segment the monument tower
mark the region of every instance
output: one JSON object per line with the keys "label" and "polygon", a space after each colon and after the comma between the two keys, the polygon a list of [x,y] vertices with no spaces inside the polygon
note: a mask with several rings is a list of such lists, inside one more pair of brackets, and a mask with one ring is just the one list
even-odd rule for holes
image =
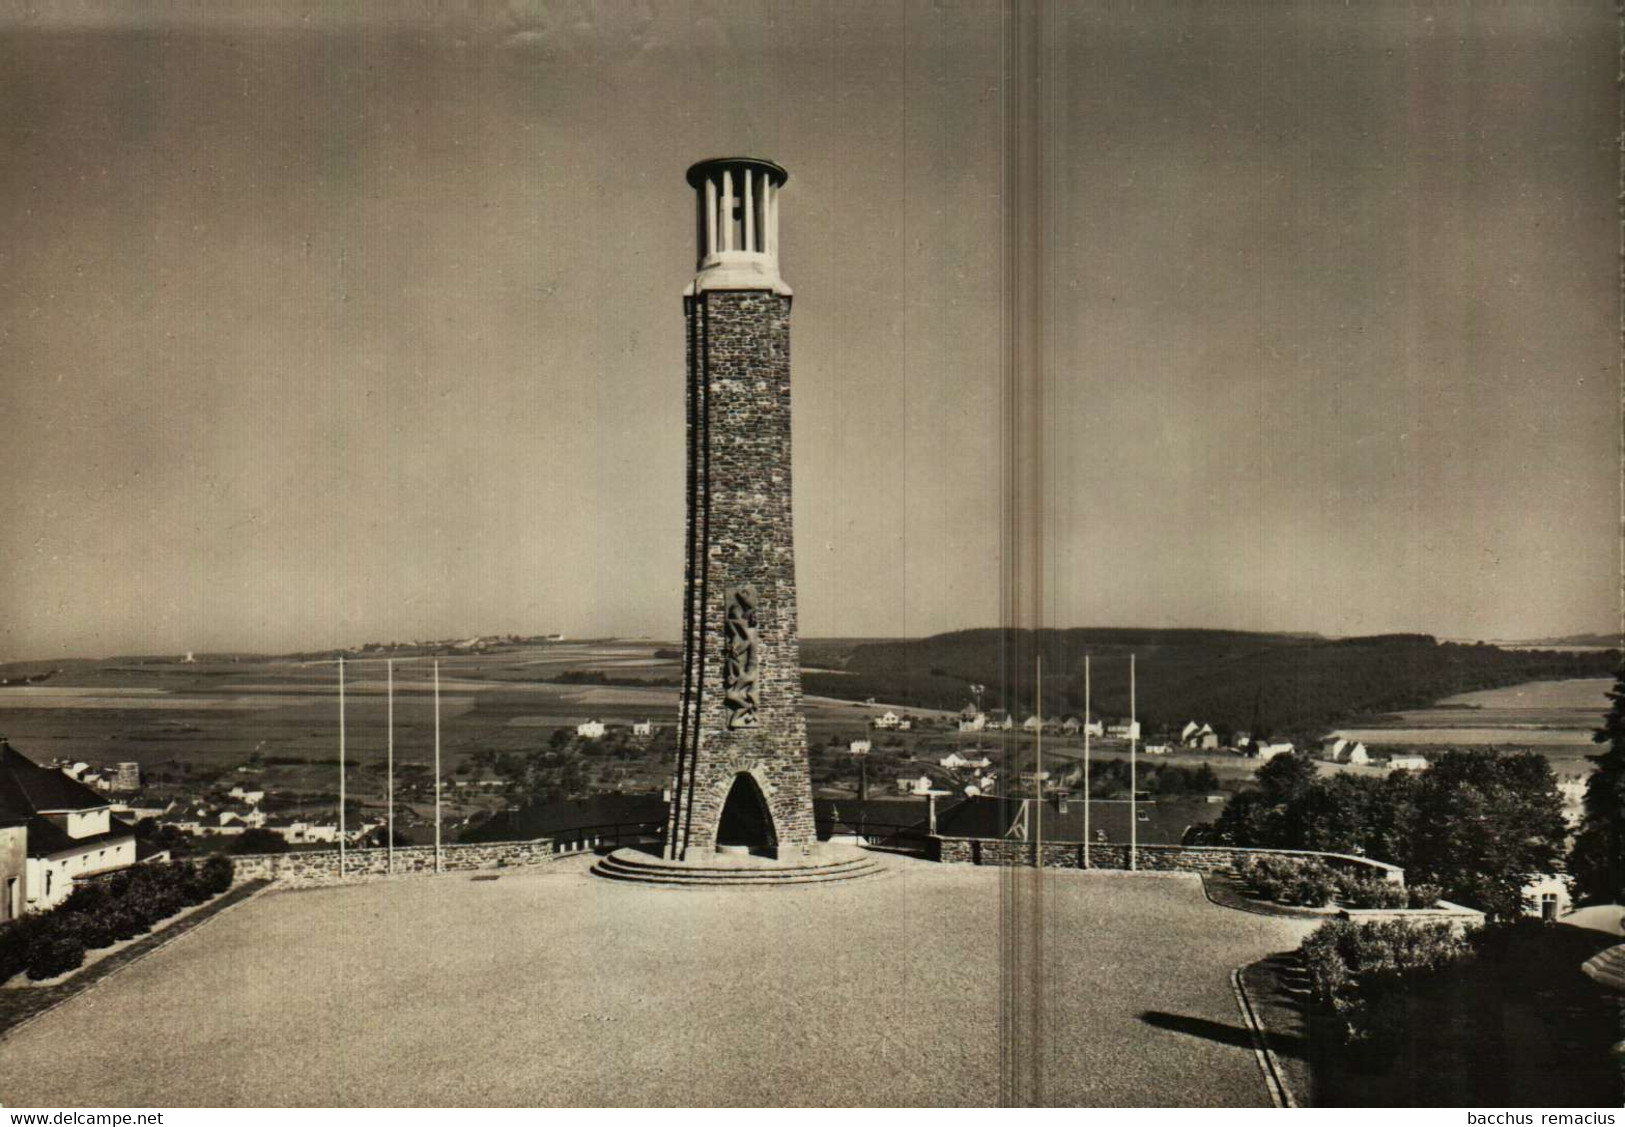
{"label": "monument tower", "polygon": [[698,271],[683,297],[687,326],[687,549],[679,748],[666,836],[666,857],[673,861],[705,860],[719,851],[748,852],[793,862],[808,858],[816,846],[799,665],[791,484],[790,290],[778,273],[779,196],[789,174],[775,163],[750,157],[697,162],[686,175],[696,194]]}

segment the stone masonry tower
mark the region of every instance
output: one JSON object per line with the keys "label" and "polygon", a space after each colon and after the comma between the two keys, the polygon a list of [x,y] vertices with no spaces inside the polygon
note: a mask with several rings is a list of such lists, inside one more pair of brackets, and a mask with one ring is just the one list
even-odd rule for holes
{"label": "stone masonry tower", "polygon": [[790,288],[780,279],[778,264],[779,195],[789,176],[778,164],[750,157],[706,160],[688,169],[687,178],[697,195],[698,273],[683,297],[687,323],[687,548],[680,736],[665,854],[674,861],[706,861],[720,849],[800,862],[816,847],[800,675],[791,494]]}

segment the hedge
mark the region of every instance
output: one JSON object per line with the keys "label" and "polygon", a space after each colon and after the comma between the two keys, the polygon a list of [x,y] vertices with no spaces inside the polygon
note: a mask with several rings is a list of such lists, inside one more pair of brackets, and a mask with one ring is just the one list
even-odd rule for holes
{"label": "hedge", "polygon": [[1312,999],[1318,1007],[1335,1015],[1338,1033],[1343,1042],[1383,1049],[1394,1048],[1408,1025],[1407,1002],[1411,981],[1472,956],[1473,945],[1446,922],[1416,925],[1398,921],[1362,922],[1336,920],[1325,923],[1303,941],[1299,949],[1310,983]]}
{"label": "hedge", "polygon": [[143,934],[158,922],[229,889],[234,879],[234,866],[229,857],[215,856],[198,866],[190,862],[142,865],[118,872],[107,879],[79,884],[62,904],[52,911],[27,916],[0,926],[0,983],[20,972],[35,980],[49,978],[81,966],[86,950],[99,948]]}
{"label": "hedge", "polygon": [[1419,884],[1410,889],[1379,875],[1347,871],[1335,872],[1318,859],[1266,857],[1241,859],[1235,866],[1236,874],[1261,898],[1287,904],[1323,908],[1335,900],[1351,908],[1389,909],[1433,907],[1443,893],[1437,885]]}

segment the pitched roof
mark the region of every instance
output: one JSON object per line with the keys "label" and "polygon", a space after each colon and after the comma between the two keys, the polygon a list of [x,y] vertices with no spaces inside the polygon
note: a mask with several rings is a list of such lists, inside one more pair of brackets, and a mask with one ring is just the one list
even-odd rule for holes
{"label": "pitched roof", "polygon": [[46,857],[69,851],[81,851],[102,847],[133,837],[134,831],[130,825],[111,819],[111,829],[105,833],[75,839],[49,819],[36,816],[28,821],[27,852],[30,857]]}
{"label": "pitched roof", "polygon": [[108,798],[57,770],[40,766],[18,752],[0,736],[0,805],[32,814],[107,807],[111,804]]}

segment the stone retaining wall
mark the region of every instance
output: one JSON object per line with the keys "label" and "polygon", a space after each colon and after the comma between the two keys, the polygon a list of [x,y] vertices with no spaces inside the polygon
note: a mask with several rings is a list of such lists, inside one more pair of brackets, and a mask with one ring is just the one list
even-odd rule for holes
{"label": "stone retaining wall", "polygon": [[[1404,871],[1400,867],[1359,856],[1309,851],[1212,846],[1140,845],[1137,850],[1137,869],[1146,871],[1211,872],[1230,869],[1242,858],[1316,859],[1335,870],[1354,870],[1404,885]],[[1034,866],[1039,850],[1035,843],[1010,840],[954,838],[941,837],[937,839],[942,862],[1006,866]],[[1045,842],[1042,846],[1042,865],[1047,868],[1075,869],[1084,867],[1084,844],[1076,842]],[[1094,843],[1087,848],[1090,868],[1128,870],[1130,848],[1126,843]]]}
{"label": "stone retaining wall", "polygon": [[[236,880],[269,879],[285,887],[306,887],[431,874],[435,871],[433,846],[397,846],[394,851],[394,874],[389,873],[387,848],[354,849],[345,851],[342,877],[340,873],[340,853],[336,850],[310,851],[234,856]],[[551,838],[524,842],[442,845],[442,871],[478,871],[549,864],[555,855]]]}

